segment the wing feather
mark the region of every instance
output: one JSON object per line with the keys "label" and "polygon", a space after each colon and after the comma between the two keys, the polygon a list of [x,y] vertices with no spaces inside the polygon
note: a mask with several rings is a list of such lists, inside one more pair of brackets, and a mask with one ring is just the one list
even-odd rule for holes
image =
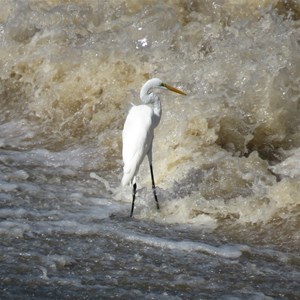
{"label": "wing feather", "polygon": [[132,182],[133,179],[136,175],[143,160],[145,156],[149,151],[152,144],[153,138],[153,112],[152,108],[146,105],[133,106],[129,112],[129,113],[125,122],[123,132],[122,131],[123,148],[122,153],[124,165],[124,174],[122,180],[122,186],[126,185]]}

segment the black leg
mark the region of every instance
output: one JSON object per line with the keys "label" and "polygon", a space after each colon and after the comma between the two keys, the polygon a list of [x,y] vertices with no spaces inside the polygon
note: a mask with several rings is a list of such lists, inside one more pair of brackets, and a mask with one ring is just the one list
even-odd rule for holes
{"label": "black leg", "polygon": [[135,182],[133,185],[133,193],[132,204],[130,217],[132,217],[134,209],[134,205],[136,192],[137,186]]}
{"label": "black leg", "polygon": [[152,164],[150,162],[150,168],[152,183],[152,189],[156,203],[157,207],[157,210],[159,210],[159,205],[156,192],[156,188],[154,179],[153,170]]}

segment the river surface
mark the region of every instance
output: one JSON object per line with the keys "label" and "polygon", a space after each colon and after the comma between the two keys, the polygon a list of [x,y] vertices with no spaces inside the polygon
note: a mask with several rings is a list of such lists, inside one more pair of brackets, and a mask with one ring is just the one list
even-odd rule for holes
{"label": "river surface", "polygon": [[[206,1],[62,0],[0,0],[0,299],[231,299],[300,299],[300,9],[300,2],[290,0],[238,1],[228,0]],[[139,91],[144,82],[154,76],[188,93],[186,97],[165,91],[159,91],[163,109],[161,122],[155,133],[153,149],[153,164],[160,208],[157,212],[151,189],[151,181],[147,160],[142,165],[137,179],[138,189],[133,218],[129,218],[131,202],[131,187],[122,188],[120,183],[122,176],[121,137],[124,121],[131,104],[140,104]]]}

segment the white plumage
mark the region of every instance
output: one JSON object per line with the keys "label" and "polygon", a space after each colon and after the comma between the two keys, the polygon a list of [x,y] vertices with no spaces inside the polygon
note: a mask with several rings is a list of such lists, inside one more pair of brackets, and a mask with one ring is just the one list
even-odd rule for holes
{"label": "white plumage", "polygon": [[125,122],[122,134],[123,146],[122,153],[124,165],[123,172],[122,185],[133,184],[133,198],[132,202],[131,217],[133,213],[136,188],[136,176],[138,172],[141,163],[147,154],[149,161],[153,191],[158,210],[159,206],[156,193],[152,164],[152,145],[155,127],[159,124],[161,116],[161,105],[159,97],[150,90],[156,88],[167,89],[180,94],[185,95],[185,93],[180,90],[166,84],[156,77],[147,81],[143,86],[140,93],[140,98],[144,104],[132,107],[129,112]]}
{"label": "white plumage", "polygon": [[124,186],[132,182],[133,178],[138,174],[139,167],[143,160],[146,154],[148,154],[151,147],[154,135],[153,121],[154,115],[152,108],[146,105],[141,105],[139,106],[133,106],[130,111],[125,122],[123,131],[122,135],[123,143],[123,152],[122,152],[124,164],[124,174],[122,180],[122,185]]}

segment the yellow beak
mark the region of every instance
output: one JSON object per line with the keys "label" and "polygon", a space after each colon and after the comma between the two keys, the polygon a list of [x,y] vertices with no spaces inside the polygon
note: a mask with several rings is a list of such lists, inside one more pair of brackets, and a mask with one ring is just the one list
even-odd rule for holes
{"label": "yellow beak", "polygon": [[163,84],[161,85],[169,90],[182,95],[187,95],[186,93],[180,90],[165,83],[161,83]]}

